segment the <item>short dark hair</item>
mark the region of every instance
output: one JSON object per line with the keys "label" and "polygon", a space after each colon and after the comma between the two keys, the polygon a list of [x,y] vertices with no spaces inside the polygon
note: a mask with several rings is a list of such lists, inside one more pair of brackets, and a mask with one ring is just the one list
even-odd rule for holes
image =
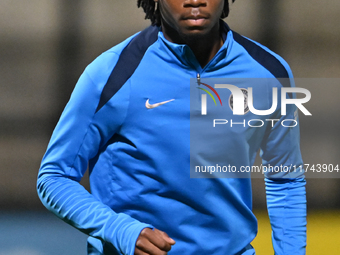
{"label": "short dark hair", "polygon": [[[138,7],[142,7],[146,15],[145,14],[145,19],[150,19],[152,24],[153,25],[160,26],[161,24],[161,15],[159,9],[155,10],[155,1],[153,0],[137,0],[137,5]],[[221,17],[222,19],[227,17],[229,14],[229,4],[228,0],[225,0],[224,8]],[[233,3],[236,0],[232,0]]]}

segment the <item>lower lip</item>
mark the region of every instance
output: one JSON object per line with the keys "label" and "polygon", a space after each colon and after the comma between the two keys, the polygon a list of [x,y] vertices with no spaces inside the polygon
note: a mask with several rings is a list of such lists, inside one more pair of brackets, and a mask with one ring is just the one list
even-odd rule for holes
{"label": "lower lip", "polygon": [[207,19],[201,18],[199,19],[188,19],[186,20],[190,25],[195,26],[202,26],[206,20]]}

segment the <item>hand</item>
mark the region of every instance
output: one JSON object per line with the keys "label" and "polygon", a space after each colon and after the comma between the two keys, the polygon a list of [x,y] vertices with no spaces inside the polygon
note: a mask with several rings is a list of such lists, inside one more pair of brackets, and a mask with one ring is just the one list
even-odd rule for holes
{"label": "hand", "polygon": [[168,251],[172,250],[171,249],[171,246],[175,244],[175,241],[171,238],[164,232],[157,229],[144,228],[141,232],[136,242],[135,252],[133,253],[136,255],[166,255]]}

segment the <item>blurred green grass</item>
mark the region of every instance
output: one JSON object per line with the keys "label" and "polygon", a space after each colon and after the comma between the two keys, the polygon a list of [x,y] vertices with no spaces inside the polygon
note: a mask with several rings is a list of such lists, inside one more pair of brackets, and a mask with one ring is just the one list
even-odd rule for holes
{"label": "blurred green grass", "polygon": [[[340,240],[340,211],[336,211],[314,211],[308,212],[307,219],[307,249],[306,254],[309,255],[332,254],[340,254],[340,250],[339,246]],[[271,242],[271,228],[268,216],[266,211],[254,211],[255,214],[258,220],[258,235],[252,243],[256,251],[256,255],[273,255],[274,253]]]}

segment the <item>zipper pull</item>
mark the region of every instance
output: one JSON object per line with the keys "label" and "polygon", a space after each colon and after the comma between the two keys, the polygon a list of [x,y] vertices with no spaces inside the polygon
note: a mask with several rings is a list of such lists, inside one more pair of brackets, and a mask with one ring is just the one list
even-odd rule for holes
{"label": "zipper pull", "polygon": [[199,72],[198,74],[197,72],[197,82],[199,86],[201,82],[201,81]]}

